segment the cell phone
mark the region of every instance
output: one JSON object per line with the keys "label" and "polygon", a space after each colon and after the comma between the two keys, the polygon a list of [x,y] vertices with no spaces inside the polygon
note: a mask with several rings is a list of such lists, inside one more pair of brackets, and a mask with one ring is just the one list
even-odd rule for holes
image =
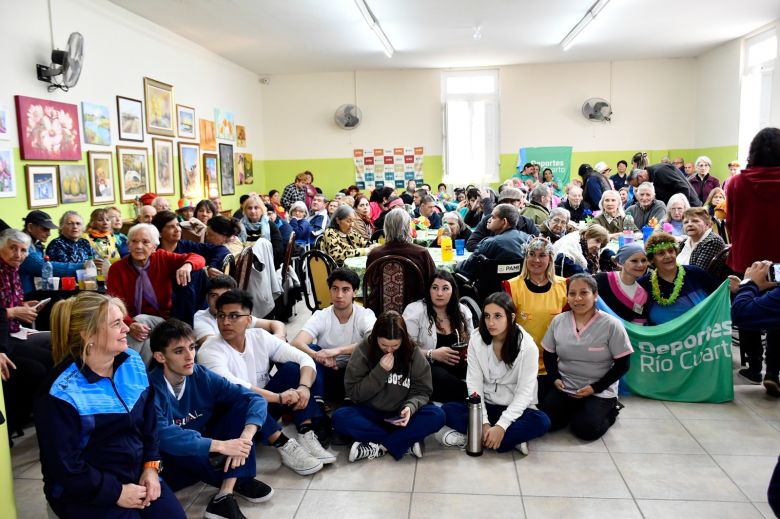
{"label": "cell phone", "polygon": [[385,421],[394,425],[395,425],[395,423],[400,421],[404,418],[399,415],[397,415],[392,417],[386,418],[383,420]]}
{"label": "cell phone", "polygon": [[35,311],[38,311],[46,305],[51,301],[51,298],[48,298],[41,301],[34,307]]}
{"label": "cell phone", "polygon": [[769,281],[776,282],[780,282],[780,263],[775,263],[770,266],[768,273],[768,277]]}

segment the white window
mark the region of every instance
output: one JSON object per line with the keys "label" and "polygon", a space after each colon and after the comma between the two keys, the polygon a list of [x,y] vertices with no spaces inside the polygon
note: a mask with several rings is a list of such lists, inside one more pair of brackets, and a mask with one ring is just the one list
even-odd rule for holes
{"label": "white window", "polygon": [[769,125],[773,75],[777,53],[777,40],[776,31],[774,27],[745,40],[743,45],[739,137],[739,145],[738,154],[740,163],[745,166],[750,143],[757,132],[763,128]]}
{"label": "white window", "polygon": [[442,81],[444,169],[444,182],[450,185],[463,186],[471,183],[481,185],[498,181],[499,167],[498,70],[480,70],[478,71],[460,71],[444,72]]}

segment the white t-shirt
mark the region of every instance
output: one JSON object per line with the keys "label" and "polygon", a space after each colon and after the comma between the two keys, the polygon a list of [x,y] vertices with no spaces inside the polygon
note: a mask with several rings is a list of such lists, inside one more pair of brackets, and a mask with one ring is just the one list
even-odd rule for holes
{"label": "white t-shirt", "polygon": [[[207,336],[219,336],[219,331],[217,321],[215,316],[210,313],[209,308],[196,312],[193,319],[195,339],[199,340]],[[256,328],[259,320],[256,316],[252,316],[252,320],[250,328]]]}
{"label": "white t-shirt", "polygon": [[[376,320],[373,311],[353,303],[353,311],[347,323],[341,324],[335,314],[332,305],[320,311],[316,311],[304,325],[301,330],[312,336],[314,343],[324,350],[361,342],[372,330]],[[339,368],[345,367],[349,359],[349,355],[339,355],[336,359]]]}

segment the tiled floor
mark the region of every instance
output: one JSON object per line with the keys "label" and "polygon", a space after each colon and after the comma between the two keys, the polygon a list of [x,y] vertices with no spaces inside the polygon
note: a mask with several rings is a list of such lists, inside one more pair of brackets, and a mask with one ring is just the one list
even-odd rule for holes
{"label": "tiled floor", "polygon": [[[761,386],[736,385],[736,401],[721,405],[668,403],[628,397],[622,399],[626,406],[615,425],[601,440],[588,443],[578,441],[565,431],[556,432],[530,443],[530,455],[487,453],[479,458],[470,458],[460,451],[442,449],[429,437],[423,459],[403,458],[399,463],[389,457],[348,464],[346,447],[336,447],[340,460],[312,477],[300,477],[280,465],[278,454],[271,448],[261,448],[258,454],[259,477],[275,488],[275,496],[267,503],[256,505],[238,501],[248,518],[412,518],[444,517],[448,519],[484,517],[516,519],[558,517],[589,518],[770,518],[774,516],[766,501],[766,488],[780,450],[780,401],[766,396]],[[36,440],[32,430],[13,448],[16,505],[20,519],[46,517]],[[190,518],[200,518],[215,489],[200,484],[177,493]],[[288,327],[291,338],[309,315],[304,308]]]}

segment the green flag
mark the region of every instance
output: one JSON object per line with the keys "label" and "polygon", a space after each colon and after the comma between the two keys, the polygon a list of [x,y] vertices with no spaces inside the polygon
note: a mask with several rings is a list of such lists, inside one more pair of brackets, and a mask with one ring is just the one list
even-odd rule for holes
{"label": "green flag", "polygon": [[635,352],[631,359],[631,367],[625,378],[628,387],[634,394],[653,399],[684,402],[706,402],[719,403],[734,400],[732,364],[730,300],[727,280],[704,301],[676,319],[657,326],[642,326],[630,323],[624,323]]}

